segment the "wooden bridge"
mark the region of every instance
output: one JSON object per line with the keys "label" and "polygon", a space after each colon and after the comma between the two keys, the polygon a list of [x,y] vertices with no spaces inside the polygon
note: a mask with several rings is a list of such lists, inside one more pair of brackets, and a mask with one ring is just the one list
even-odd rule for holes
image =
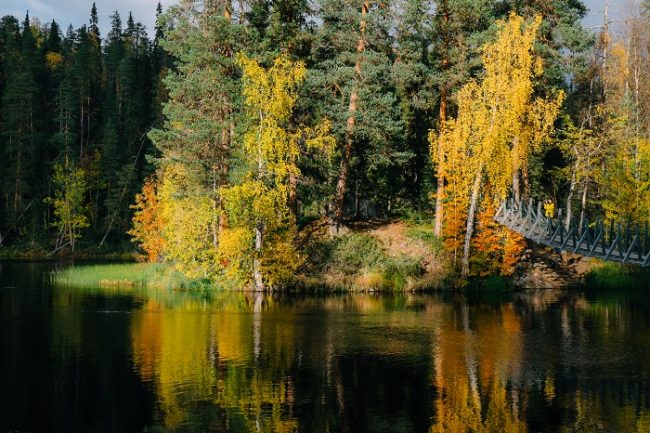
{"label": "wooden bridge", "polygon": [[531,198],[528,204],[518,203],[513,200],[508,200],[501,205],[495,216],[495,220],[528,239],[561,251],[565,251],[609,261],[634,264],[644,267],[650,265],[650,235],[648,229],[648,224],[614,223],[604,224],[602,220],[591,222],[585,218],[581,225],[570,215],[568,222],[563,217],[561,208],[551,219],[546,217],[540,201],[535,206]]}

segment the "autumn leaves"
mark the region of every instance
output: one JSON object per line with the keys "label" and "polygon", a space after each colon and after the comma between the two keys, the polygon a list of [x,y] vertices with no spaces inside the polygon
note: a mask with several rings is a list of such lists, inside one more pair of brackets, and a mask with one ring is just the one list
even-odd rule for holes
{"label": "autumn leaves", "polygon": [[246,55],[238,55],[236,62],[242,73],[243,115],[244,119],[241,146],[237,151],[239,175],[217,189],[218,205],[205,196],[189,196],[184,192],[193,181],[183,164],[170,163],[160,170],[157,191],[155,186],[147,182],[137,200],[132,234],[146,252],[149,260],[165,259],[173,263],[177,270],[193,278],[218,279],[240,286],[250,286],[257,290],[279,286],[294,274],[302,259],[294,244],[297,231],[295,217],[290,209],[289,200],[293,179],[301,175],[297,165],[302,146],[330,154],[335,142],[329,134],[329,123],[325,122],[313,128],[292,125],[291,120],[299,89],[305,77],[306,69],[302,63],[290,61],[286,56],[279,56],[270,68],[265,68]]}
{"label": "autumn leaves", "polygon": [[[238,132],[223,137],[223,153],[214,157],[214,184],[207,194],[192,193],[198,178],[191,161],[184,161],[173,135],[182,133],[183,125],[169,117],[168,130],[151,135],[163,153],[156,183],[147,182],[137,200],[132,234],[151,260],[164,259],[173,263],[177,270],[195,278],[219,278],[258,290],[282,286],[296,271],[302,260],[302,255],[295,245],[297,228],[291,202],[300,173],[298,161],[305,147],[330,156],[336,144],[327,120],[314,128],[296,124],[293,114],[298,98],[298,91],[308,73],[304,65],[281,54],[267,68],[243,54],[234,54],[228,67],[220,66],[224,79],[241,80],[240,106],[233,97],[212,98],[216,108],[226,99],[231,102],[227,113],[216,110],[222,126],[235,122],[228,130]],[[506,20],[498,21],[496,39],[482,48],[483,75],[462,87],[456,95],[457,109],[455,116],[446,120],[439,131],[430,133],[431,154],[438,176],[444,180],[438,192],[444,206],[443,234],[447,248],[464,275],[470,275],[470,262],[474,268],[473,273],[482,274],[488,268],[507,274],[524,244],[522,239],[491,222],[491,209],[512,192],[517,200],[527,195],[527,159],[550,134],[564,99],[563,92],[540,96],[535,91],[536,81],[543,72],[542,60],[533,50],[542,18],[528,20],[513,14]],[[177,99],[172,86],[172,103],[182,106],[185,91]],[[469,260],[473,255],[493,264],[487,268],[479,262]]]}
{"label": "autumn leaves", "polygon": [[[437,168],[437,176],[445,178],[445,190],[437,193],[444,194],[445,218],[442,225],[446,244],[464,276],[470,275],[470,255],[477,214],[505,198],[512,191],[517,200],[522,199],[520,181],[525,172],[528,155],[549,136],[564,98],[563,91],[545,98],[534,95],[535,81],[543,72],[542,60],[534,51],[534,44],[541,21],[540,16],[528,23],[520,16],[512,13],[507,21],[499,21],[497,39],[483,47],[482,59],[485,73],[479,80],[470,82],[461,88],[457,95],[458,112],[455,118],[450,118],[441,126],[439,134],[431,131],[430,140],[433,160]],[[509,234],[505,231],[501,244],[508,245]]]}

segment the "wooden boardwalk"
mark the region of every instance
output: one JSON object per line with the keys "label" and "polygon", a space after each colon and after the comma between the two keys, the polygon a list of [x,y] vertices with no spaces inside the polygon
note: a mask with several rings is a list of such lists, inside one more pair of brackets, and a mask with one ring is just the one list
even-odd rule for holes
{"label": "wooden boardwalk", "polygon": [[615,262],[635,264],[643,267],[650,266],[650,236],[647,222],[642,225],[628,222],[624,223],[613,223],[605,224],[600,220],[594,222],[585,220],[581,228],[575,218],[570,218],[568,226],[560,208],[553,218],[545,218],[541,201],[535,205],[531,199],[527,204],[517,203],[513,200],[508,200],[501,205],[495,216],[495,220],[528,239],[555,249]]}

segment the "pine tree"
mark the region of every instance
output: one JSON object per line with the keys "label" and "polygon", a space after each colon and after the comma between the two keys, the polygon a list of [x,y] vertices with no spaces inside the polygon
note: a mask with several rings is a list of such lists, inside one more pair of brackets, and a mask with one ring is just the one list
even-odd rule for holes
{"label": "pine tree", "polygon": [[0,165],[0,180],[3,186],[3,192],[0,202],[0,245],[5,241],[9,232],[13,227],[17,217],[13,207],[14,197],[9,192],[13,183],[12,170],[14,143],[7,139],[12,135],[10,119],[12,107],[9,98],[7,97],[8,85],[14,86],[15,74],[19,66],[20,50],[20,24],[14,17],[5,16],[0,23],[0,97],[0,133],[2,137],[0,141],[0,150],[4,163]]}
{"label": "pine tree", "polygon": [[83,26],[76,32],[77,40],[75,46],[74,64],[73,68],[78,92],[78,109],[79,117],[78,140],[78,152],[79,158],[83,158],[87,150],[92,147],[91,139],[96,136],[99,125],[100,96],[102,85],[102,65],[100,41],[93,34],[89,33],[87,27]]}
{"label": "pine tree", "polygon": [[313,49],[314,65],[309,78],[309,89],[317,106],[310,107],[317,117],[330,119],[338,146],[338,171],[335,175],[331,214],[336,228],[344,217],[346,196],[350,189],[350,185],[354,185],[355,215],[359,209],[359,195],[364,196],[382,205],[383,209],[389,210],[391,188],[394,184],[389,179],[390,168],[401,166],[412,157],[412,153],[406,149],[403,140],[403,125],[397,107],[396,93],[392,82],[391,39],[389,35],[390,5],[385,3],[323,0],[319,3],[319,13],[323,22],[317,33]]}
{"label": "pine tree", "polygon": [[425,193],[429,191],[426,173],[429,167],[427,132],[432,128],[433,109],[436,97],[432,71],[431,56],[434,17],[432,13],[434,2],[427,0],[405,0],[395,6],[399,14],[397,18],[396,47],[396,56],[394,62],[394,76],[405,135],[406,146],[414,154],[408,164],[391,173],[391,178],[396,180],[401,178],[400,184],[405,189],[404,193],[417,207],[426,206],[428,199]]}
{"label": "pine tree", "polygon": [[99,28],[98,26],[99,22],[98,18],[98,14],[95,1],[93,4],[91,10],[90,23],[89,32],[95,39],[99,40],[100,36]]}
{"label": "pine tree", "polygon": [[78,129],[79,115],[77,102],[78,98],[77,80],[74,71],[74,66],[72,46],[74,41],[69,40],[77,36],[69,33],[63,43],[64,47],[67,46],[62,53],[63,57],[63,63],[59,65],[56,71],[58,84],[54,89],[53,104],[54,104],[52,117],[55,123],[55,128],[51,137],[51,141],[57,154],[57,159],[67,158],[76,162],[79,157],[77,144],[79,139],[78,134]]}
{"label": "pine tree", "polygon": [[163,118],[162,107],[168,95],[163,82],[164,78],[167,74],[172,65],[170,57],[160,45],[164,37],[164,29],[162,21],[163,8],[159,1],[156,10],[156,23],[154,39],[152,43],[151,60],[151,78],[152,76],[151,90],[152,94],[151,99],[151,116],[153,126],[157,128],[161,127],[163,123]]}

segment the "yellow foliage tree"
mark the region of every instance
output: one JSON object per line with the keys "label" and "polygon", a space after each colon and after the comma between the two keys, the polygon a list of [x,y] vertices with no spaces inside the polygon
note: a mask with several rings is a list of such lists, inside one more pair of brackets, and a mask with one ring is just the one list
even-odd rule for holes
{"label": "yellow foliage tree", "polygon": [[164,252],[165,259],[172,264],[175,270],[180,272],[191,278],[209,279],[213,278],[220,273],[221,268],[217,258],[217,249],[215,245],[215,226],[218,222],[218,215],[215,210],[213,199],[201,191],[199,182],[195,182],[191,172],[183,164],[169,164],[162,171],[161,177],[158,188],[159,223],[162,229],[162,235],[165,247]]}
{"label": "yellow foliage tree", "polygon": [[[493,218],[496,212],[495,203],[491,200],[483,200],[481,211],[477,215],[476,231],[471,243],[472,253],[471,259],[472,275],[485,276],[500,274],[504,276],[511,276],[526,247],[526,242],[524,237],[497,223]],[[486,184],[485,191],[489,195],[490,187]]]}
{"label": "yellow foliage tree", "polygon": [[[442,233],[446,248],[452,253],[456,262],[462,253],[472,175],[475,169],[475,165],[480,159],[467,157],[471,155],[472,139],[474,133],[471,118],[477,99],[478,86],[472,81],[460,90],[457,96],[459,109],[457,119],[449,119],[442,125],[440,139],[432,130],[429,136],[432,159],[437,168],[437,176],[445,178],[447,185],[444,196],[445,206],[444,223],[442,229]],[[441,161],[436,146],[439,140],[445,144],[445,150]]]}
{"label": "yellow foliage tree", "polygon": [[279,56],[267,70],[254,60],[239,54],[237,61],[243,72],[243,95],[250,126],[244,135],[242,146],[243,160],[246,165],[246,172],[241,182],[223,189],[224,207],[230,225],[224,230],[219,247],[219,254],[226,266],[226,273],[244,284],[252,283],[256,290],[277,286],[293,274],[302,261],[293,244],[296,234],[295,218],[291,212],[288,203],[291,178],[297,178],[300,174],[297,164],[300,154],[300,143],[304,142],[307,147],[329,150],[334,146],[334,140],[329,134],[330,125],[326,123],[316,128],[290,128],[290,122],[298,94],[298,90],[306,75],[304,64],[292,62],[286,55]]}
{"label": "yellow foliage tree", "polygon": [[[452,202],[459,212],[465,213],[465,228],[450,227],[456,233],[464,233],[461,266],[463,275],[469,275],[469,256],[477,211],[482,200],[502,201],[512,189],[515,198],[519,198],[519,176],[529,156],[549,135],[564,98],[563,92],[545,99],[534,97],[534,82],[543,72],[542,61],[533,48],[542,18],[538,16],[527,24],[523,18],[513,13],[508,20],[497,21],[498,31],[496,41],[484,45],[482,57],[485,73],[481,81],[468,83],[458,93],[458,113],[456,119],[446,121],[441,129],[440,138],[444,143],[445,154],[442,159],[433,155],[439,176],[443,176],[451,187],[447,194],[447,200]],[[491,186],[490,197],[483,190],[483,186],[487,181]],[[436,135],[431,133],[430,140],[433,148],[436,144]],[[456,245],[458,235],[454,233],[453,238]],[[451,219],[457,225],[458,217]]]}
{"label": "yellow foliage tree", "polygon": [[605,100],[600,108],[606,119],[600,139],[606,142],[608,152],[599,166],[603,169],[598,178],[602,205],[605,211],[606,219],[621,222],[627,220],[642,223],[650,221],[650,136],[649,131],[650,99],[645,93],[647,87],[643,83],[650,65],[650,56],[642,54],[644,49],[640,31],[635,24],[635,20],[631,20],[628,24],[629,39],[625,44],[618,42],[608,48],[607,62],[604,63],[605,74],[603,78],[605,90]]}
{"label": "yellow foliage tree", "polygon": [[148,177],[144,182],[141,193],[137,194],[135,198],[136,203],[130,207],[135,211],[132,221],[133,227],[128,233],[133,237],[133,241],[138,243],[140,247],[146,254],[145,259],[149,262],[156,262],[162,259],[166,244],[163,234],[163,227],[158,198],[156,181],[154,177]]}
{"label": "yellow foliage tree", "polygon": [[483,204],[482,208],[477,217],[476,232],[472,240],[472,255],[471,259],[472,269],[472,274],[481,276],[496,275],[499,271],[500,263],[503,250],[503,227],[496,222],[493,217],[497,212],[491,200],[487,200]]}
{"label": "yellow foliage tree", "polygon": [[506,228],[504,228],[505,236],[503,251],[503,255],[500,272],[502,276],[509,276],[513,274],[516,266],[526,248],[526,241],[524,237],[517,233]]}

